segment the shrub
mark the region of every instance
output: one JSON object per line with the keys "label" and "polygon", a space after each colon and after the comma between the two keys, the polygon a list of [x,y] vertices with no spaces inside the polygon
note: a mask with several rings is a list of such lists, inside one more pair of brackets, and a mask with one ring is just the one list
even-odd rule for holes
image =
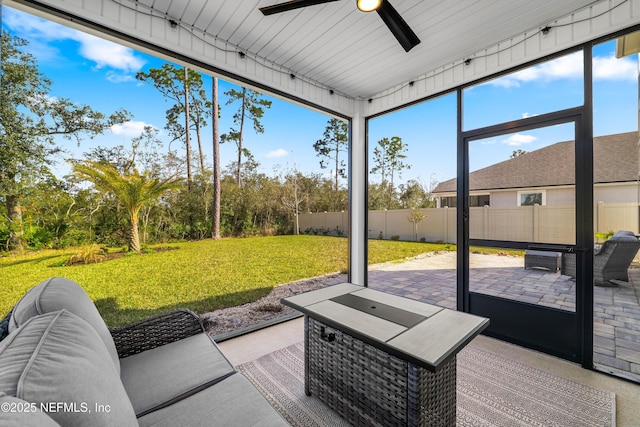
{"label": "shrub", "polygon": [[261,229],[260,235],[263,236],[273,236],[277,235],[277,231],[275,227],[263,226]]}
{"label": "shrub", "polygon": [[390,240],[397,241],[401,238],[400,237],[399,235],[392,235],[390,238]]}
{"label": "shrub", "polygon": [[614,231],[609,231],[605,233],[595,233],[596,243],[602,243],[607,240],[611,238],[615,233]]}
{"label": "shrub", "polygon": [[67,229],[66,229],[64,233],[56,240],[54,244],[54,248],[58,249],[62,249],[72,247],[77,247],[82,246],[89,243],[93,237],[90,232],[91,231],[81,229],[76,227],[72,227]]}
{"label": "shrub", "polygon": [[10,231],[6,223],[3,222],[0,217],[0,248],[4,250],[6,250],[9,238],[10,238]]}
{"label": "shrub", "polygon": [[95,263],[103,261],[106,259],[106,250],[101,246],[97,244],[93,244],[85,246],[78,249],[78,251],[74,254],[67,260],[66,265],[87,264]]}
{"label": "shrub", "polygon": [[29,247],[35,249],[42,249],[51,247],[55,237],[53,233],[45,228],[39,226],[33,225],[28,225],[30,226],[25,226],[24,233],[25,238]]}

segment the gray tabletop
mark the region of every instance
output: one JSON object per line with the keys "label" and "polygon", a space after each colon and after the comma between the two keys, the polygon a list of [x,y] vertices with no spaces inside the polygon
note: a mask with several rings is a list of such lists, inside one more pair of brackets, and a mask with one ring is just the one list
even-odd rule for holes
{"label": "gray tabletop", "polygon": [[343,331],[380,349],[431,371],[435,371],[458,352],[478,334],[488,326],[489,319],[436,306],[347,283],[345,283],[282,299],[284,304],[322,321],[328,325]]}

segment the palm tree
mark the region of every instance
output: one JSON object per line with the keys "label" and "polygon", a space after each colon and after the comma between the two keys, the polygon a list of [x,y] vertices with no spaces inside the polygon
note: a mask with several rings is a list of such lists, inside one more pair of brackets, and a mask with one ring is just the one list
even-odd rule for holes
{"label": "palm tree", "polygon": [[151,176],[148,172],[140,173],[135,167],[132,172],[126,171],[121,173],[112,165],[108,163],[84,160],[86,161],[72,163],[74,175],[94,184],[97,190],[104,193],[111,193],[126,210],[129,217],[129,235],[128,250],[132,252],[141,252],[138,228],[138,216],[141,209],[144,205],[157,199],[170,190],[180,187],[183,179],[172,177],[164,179]]}

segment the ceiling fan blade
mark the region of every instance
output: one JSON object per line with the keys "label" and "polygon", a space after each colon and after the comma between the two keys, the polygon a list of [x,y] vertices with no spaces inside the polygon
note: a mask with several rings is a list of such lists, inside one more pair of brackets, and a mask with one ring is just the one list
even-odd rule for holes
{"label": "ceiling fan blade", "polygon": [[291,0],[289,1],[277,4],[271,6],[267,6],[259,8],[263,15],[270,15],[283,12],[305,7],[336,1],[340,0]]}
{"label": "ceiling fan blade", "polygon": [[381,6],[376,10],[386,25],[402,46],[407,53],[415,46],[420,43],[420,39],[418,37],[392,5],[387,0],[383,0]]}

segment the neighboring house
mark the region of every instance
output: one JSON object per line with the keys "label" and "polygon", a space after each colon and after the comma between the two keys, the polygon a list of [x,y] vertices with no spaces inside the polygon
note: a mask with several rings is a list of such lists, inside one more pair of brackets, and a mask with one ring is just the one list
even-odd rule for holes
{"label": "neighboring house", "polygon": [[[501,207],[521,206],[537,204],[545,206],[574,204],[575,197],[573,188],[575,181],[574,141],[565,141],[545,147],[470,173],[470,207],[484,206]],[[638,132],[629,132],[594,138],[594,201],[608,203],[625,203],[638,201],[640,188],[638,184],[639,162]],[[437,207],[456,207],[456,178],[438,184],[433,192],[437,199]]]}

